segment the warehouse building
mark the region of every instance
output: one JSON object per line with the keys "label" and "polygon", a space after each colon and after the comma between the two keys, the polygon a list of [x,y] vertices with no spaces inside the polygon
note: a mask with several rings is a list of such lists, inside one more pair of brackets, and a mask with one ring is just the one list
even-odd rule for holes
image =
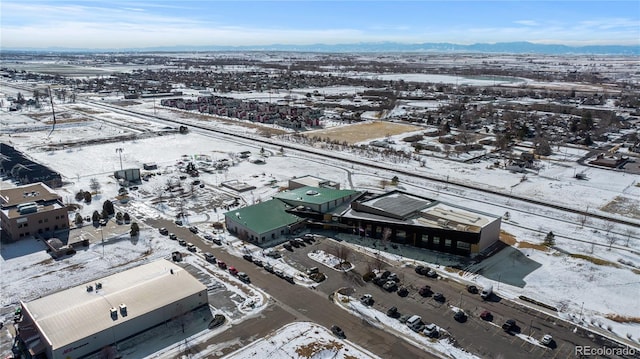
{"label": "warehouse building", "polygon": [[500,233],[501,217],[399,191],[394,191],[383,194],[364,196],[352,202],[350,206],[340,217],[340,221],[345,227],[358,234],[393,242],[460,255],[468,256],[478,254],[498,241]]}
{"label": "warehouse building", "polygon": [[123,340],[208,304],[206,287],[180,266],[163,259],[65,290],[28,302],[21,302],[22,318],[18,325],[17,345],[26,357],[45,357],[51,359],[66,358],[82,358],[114,345]]}
{"label": "warehouse building", "polygon": [[35,235],[40,235],[51,238],[57,231],[69,231],[68,211],[60,196],[44,183],[36,183],[13,188],[0,190],[0,219],[3,236],[12,241]]}

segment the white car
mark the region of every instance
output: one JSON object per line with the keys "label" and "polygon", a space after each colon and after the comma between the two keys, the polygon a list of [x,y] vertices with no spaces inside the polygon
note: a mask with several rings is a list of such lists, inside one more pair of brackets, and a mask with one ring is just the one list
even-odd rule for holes
{"label": "white car", "polygon": [[541,344],[546,345],[550,345],[552,343],[553,339],[551,335],[547,334],[545,334],[542,338],[540,342]]}

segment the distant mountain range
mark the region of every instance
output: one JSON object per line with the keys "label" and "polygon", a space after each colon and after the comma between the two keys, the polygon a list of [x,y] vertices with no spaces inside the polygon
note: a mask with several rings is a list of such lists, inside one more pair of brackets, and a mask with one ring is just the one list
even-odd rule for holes
{"label": "distant mountain range", "polygon": [[422,53],[426,52],[437,53],[498,53],[513,54],[584,55],[640,55],[640,45],[603,45],[575,46],[544,44],[538,44],[526,42],[481,43],[466,45],[447,43],[425,43],[409,44],[393,42],[377,42],[373,43],[336,44],[287,45],[283,44],[243,46],[179,46],[136,48],[110,49],[48,48],[25,48],[3,49],[5,51],[54,52],[179,52],[236,51],[278,51],[301,52],[342,53],[390,53],[394,52],[401,53],[405,52]]}

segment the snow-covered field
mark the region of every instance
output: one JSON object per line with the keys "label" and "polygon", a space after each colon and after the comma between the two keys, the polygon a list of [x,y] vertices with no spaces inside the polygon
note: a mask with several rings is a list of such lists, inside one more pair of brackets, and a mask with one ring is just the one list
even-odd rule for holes
{"label": "snow-covered field", "polygon": [[338,339],[327,329],[314,323],[304,322],[295,322],[281,328],[275,333],[259,340],[239,350],[224,357],[228,359],[262,358],[279,359],[309,358],[320,359],[372,359],[379,358],[372,353],[346,340]]}
{"label": "snow-covered field", "polygon": [[[206,155],[214,160],[223,159],[238,160],[228,170],[202,174],[200,180],[206,185],[204,190],[184,199],[183,207],[191,214],[188,221],[210,231],[210,223],[222,219],[223,208],[201,210],[204,201],[240,197],[243,205],[269,199],[292,176],[313,175],[341,183],[342,187],[375,191],[398,189],[500,215],[510,213],[503,221],[503,230],[513,237],[517,252],[541,266],[523,278],[523,287],[501,283],[498,289],[503,296],[515,297],[525,295],[558,307],[561,316],[624,338],[629,334],[636,343],[640,335],[640,324],[613,322],[606,315],[616,315],[638,319],[636,292],[640,294],[640,235],[635,228],[589,218],[583,222],[579,216],[455,186],[456,183],[487,188],[525,198],[530,197],[569,207],[640,223],[640,219],[623,213],[611,212],[607,205],[621,198],[622,205],[634,209],[640,208],[640,189],[638,177],[627,173],[577,165],[575,161],[586,153],[582,149],[562,148],[542,162],[540,170],[523,175],[492,167],[491,162],[463,163],[430,156],[423,166],[415,161],[395,162],[372,154],[371,161],[444,179],[448,184],[435,184],[400,176],[398,187],[387,186],[394,172],[352,165],[292,151],[280,154],[278,145],[266,146],[195,132],[184,135],[175,133],[110,143],[92,143],[82,146],[54,146],[78,139],[78,129],[90,139],[128,134],[134,130],[113,124],[122,122],[140,130],[160,131],[165,125],[113,113],[94,114],[99,117],[76,125],[61,126],[49,135],[49,129],[28,129],[35,123],[22,115],[2,113],[0,139],[28,153],[34,160],[48,165],[61,173],[68,184],[58,190],[66,203],[75,203],[73,197],[80,189],[89,190],[91,179],[98,179],[101,188],[91,204],[82,204],[80,212],[84,217],[102,208],[102,201],[115,198],[119,186],[112,176],[119,166],[141,168],[143,163],[154,162],[159,165],[159,175],[142,184],[137,192],[130,193],[132,199],[126,208],[139,217],[173,219],[179,207],[168,198],[156,201],[166,181],[178,174],[177,163],[194,155]],[[92,278],[104,276],[156,258],[167,256],[177,245],[161,239],[153,229],[143,229],[141,239],[135,244],[127,238],[109,238],[106,248],[109,255],[102,256],[102,247],[96,243],[72,257],[56,261],[44,252],[42,242],[28,240],[2,246],[0,262],[3,306],[15,306],[19,300],[28,300]],[[179,118],[175,112],[154,108],[151,100],[129,108],[169,118]],[[255,186],[254,190],[238,194],[221,188],[220,183],[229,180],[237,180]],[[259,155],[263,147],[266,165],[258,165],[236,159],[234,154],[246,150]],[[499,278],[487,278],[461,272],[461,280],[498,285]],[[555,250],[538,246],[549,231],[555,233]],[[588,181],[576,180],[573,175],[586,169]],[[229,238],[239,253],[246,250]],[[237,125],[229,129],[256,132]],[[358,157],[357,153],[342,153],[345,158]],[[5,130],[12,127],[22,127],[20,132]],[[410,262],[395,255],[397,263]],[[504,262],[502,269],[508,271],[509,262]],[[13,185],[4,181],[2,187]]]}

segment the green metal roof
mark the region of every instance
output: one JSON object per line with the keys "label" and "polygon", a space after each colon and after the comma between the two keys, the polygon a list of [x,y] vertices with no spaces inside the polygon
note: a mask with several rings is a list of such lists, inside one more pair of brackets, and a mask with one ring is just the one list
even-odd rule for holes
{"label": "green metal roof", "polygon": [[275,195],[274,197],[285,201],[289,200],[303,202],[311,204],[322,204],[336,200],[358,193],[358,191],[352,190],[340,190],[328,188],[322,188],[306,186],[297,189],[281,192]]}
{"label": "green metal roof", "polygon": [[292,207],[277,199],[273,199],[250,206],[227,212],[223,215],[231,220],[243,225],[258,234],[268,232],[272,230],[296,223],[302,219],[285,211]]}

